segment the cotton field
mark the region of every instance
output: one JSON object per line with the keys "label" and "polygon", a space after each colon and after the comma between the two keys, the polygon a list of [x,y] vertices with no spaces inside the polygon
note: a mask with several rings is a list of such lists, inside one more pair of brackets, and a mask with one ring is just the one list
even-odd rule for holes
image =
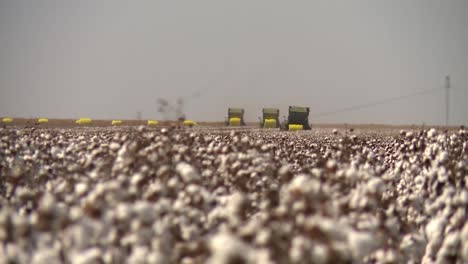
{"label": "cotton field", "polygon": [[273,130],[247,129],[236,130],[199,128],[173,129],[169,128],[116,126],[103,128],[21,128],[7,127],[0,130],[0,263],[263,263],[468,263],[468,133],[463,129],[447,132],[433,129],[420,131],[372,130],[317,129],[291,132]]}

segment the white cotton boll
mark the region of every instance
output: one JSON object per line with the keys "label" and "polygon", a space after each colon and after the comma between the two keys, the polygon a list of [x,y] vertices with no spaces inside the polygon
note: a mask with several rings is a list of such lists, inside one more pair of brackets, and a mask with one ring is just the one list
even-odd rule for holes
{"label": "white cotton boll", "polygon": [[130,152],[128,144],[124,144],[118,151],[117,153],[117,157],[116,158],[113,166],[112,171],[117,172],[123,169],[129,165],[133,162],[133,159]]}
{"label": "white cotton boll", "polygon": [[444,163],[448,160],[449,156],[447,152],[445,151],[440,152],[437,156],[437,162],[440,163]]}
{"label": "white cotton boll", "polygon": [[436,218],[431,220],[425,229],[426,233],[425,233],[428,240],[432,240],[437,236],[439,236],[443,233],[445,225],[445,221],[442,217],[438,217]]}
{"label": "white cotton boll", "polygon": [[467,217],[467,212],[465,208],[463,207],[461,207],[457,209],[455,213],[451,216],[450,221],[449,220],[451,226],[459,226],[463,225],[466,221]]}
{"label": "white cotton boll", "polygon": [[177,177],[173,177],[168,180],[167,185],[168,188],[173,190],[177,190],[181,189],[181,185],[180,181]]}
{"label": "white cotton boll", "polygon": [[273,264],[278,262],[274,261],[273,260],[270,251],[267,249],[259,249],[261,250],[256,250],[255,255],[254,263],[263,264]]}
{"label": "white cotton boll", "polygon": [[367,156],[367,160],[371,161],[375,159],[376,156],[374,152],[370,151]]}
{"label": "white cotton boll", "polygon": [[48,248],[50,249],[41,249],[34,252],[32,259],[32,264],[41,264],[45,263],[50,264],[58,264],[62,263],[59,252],[55,249]]}
{"label": "white cotton boll", "polygon": [[437,135],[437,131],[433,128],[431,128],[428,132],[427,134],[428,138],[433,138]]}
{"label": "white cotton boll", "polygon": [[141,173],[138,173],[134,174],[131,178],[131,184],[135,186],[141,184],[141,182],[143,182],[145,178],[143,174]]}
{"label": "white cotton boll", "polygon": [[465,222],[464,226],[461,232],[460,238],[461,242],[461,254],[463,259],[465,263],[468,263],[468,222]]}
{"label": "white cotton boll", "polygon": [[120,144],[116,142],[112,142],[109,144],[109,148],[111,151],[115,151],[119,150],[120,146]]}
{"label": "white cotton boll", "polygon": [[228,197],[229,198],[226,207],[226,212],[231,222],[232,223],[237,224],[235,223],[239,223],[241,216],[242,209],[245,203],[246,203],[246,199],[244,195],[241,193],[237,192]]}
{"label": "white cotton boll", "polygon": [[100,263],[102,254],[102,251],[98,248],[94,247],[83,251],[77,252],[72,256],[71,261],[72,264],[96,264]]}
{"label": "white cotton boll", "polygon": [[143,247],[139,246],[141,247],[134,247],[132,251],[132,253],[127,260],[127,263],[131,264],[135,264],[146,263],[146,260],[149,252],[147,247]]}
{"label": "white cotton boll", "polygon": [[288,190],[290,198],[294,199],[301,196],[312,196],[316,195],[320,192],[321,186],[320,181],[317,179],[308,177],[307,175],[303,174],[302,174],[295,177],[288,186]]}
{"label": "white cotton boll", "polygon": [[384,182],[381,179],[377,178],[372,178],[367,184],[366,188],[366,192],[372,194],[382,194],[385,190],[385,186]]}
{"label": "white cotton boll", "polygon": [[448,178],[448,175],[446,170],[445,167],[442,167],[438,169],[437,174],[437,178],[438,182],[444,183],[447,182]]}
{"label": "white cotton boll", "polygon": [[440,134],[437,138],[437,142],[440,144],[442,144],[446,142],[447,140],[447,138],[445,134]]}
{"label": "white cotton boll", "polygon": [[79,196],[81,196],[87,192],[88,188],[87,184],[85,183],[80,182],[75,185],[75,193]]}
{"label": "white cotton boll", "polygon": [[200,177],[198,173],[195,169],[194,167],[189,164],[184,162],[179,162],[181,163],[178,163],[175,170],[181,177],[184,181],[185,182],[191,182],[195,180],[198,180]]}
{"label": "white cotton boll", "polygon": [[467,206],[468,204],[468,190],[462,190],[457,196],[455,200],[457,204],[458,205],[463,206]]}
{"label": "white cotton boll", "polygon": [[[306,201],[302,200],[298,200],[300,201],[296,201],[293,203],[291,208],[294,213],[299,213],[304,211],[306,207]],[[303,215],[298,215],[298,217],[300,217]]]}
{"label": "white cotton boll", "polygon": [[437,263],[451,263],[450,259],[452,259],[456,256],[458,252],[458,248],[460,241],[460,234],[457,232],[453,232],[447,235],[446,235],[442,245],[437,255]]}
{"label": "white cotton boll", "polygon": [[329,238],[333,240],[337,240],[341,241],[346,239],[346,233],[348,229],[347,225],[343,223],[338,223],[332,219],[326,218],[319,216],[312,216],[305,219],[304,223],[304,227],[309,230],[314,230],[312,229],[318,228],[322,232],[326,234]]}
{"label": "white cotton boll", "polygon": [[396,236],[400,234],[400,228],[401,228],[399,220],[395,217],[389,217],[385,222],[385,226],[392,234]]}
{"label": "white cotton boll", "polygon": [[307,238],[303,236],[295,236],[291,242],[291,246],[289,252],[289,259],[294,263],[298,263],[302,261],[308,262],[307,261],[308,258],[309,260],[310,249],[312,248],[312,244],[310,240]]}
{"label": "white cotton boll", "polygon": [[388,250],[380,249],[376,251],[375,255],[376,263],[398,263],[398,257],[396,252],[392,250]]}
{"label": "white cotton boll", "polygon": [[71,221],[77,221],[79,219],[83,216],[83,212],[81,207],[77,206],[74,206],[70,208],[69,217]]}
{"label": "white cotton boll", "polygon": [[289,183],[288,188],[289,192],[302,192],[303,187],[305,186],[308,179],[307,175],[301,174],[292,179],[293,180]]}
{"label": "white cotton boll", "polygon": [[6,263],[27,263],[27,256],[23,253],[21,249],[18,245],[10,243],[8,243],[4,248],[5,252],[4,252]]}
{"label": "white cotton boll", "polygon": [[426,243],[424,236],[418,233],[411,233],[413,234],[408,234],[404,236],[400,244],[399,248],[406,257],[408,262],[414,262],[412,263],[419,262],[419,261],[424,254]]}
{"label": "white cotton boll", "polygon": [[255,244],[261,246],[266,246],[269,242],[271,238],[272,235],[270,230],[268,229],[261,229],[257,234],[255,238]]}
{"label": "white cotton boll", "polygon": [[352,256],[354,260],[358,262],[362,261],[363,257],[367,256],[372,252],[379,247],[379,244],[375,237],[371,234],[366,232],[362,232],[356,231],[351,230],[348,235],[348,241]]}
{"label": "white cotton boll", "polygon": [[260,230],[262,227],[261,222],[256,218],[251,218],[247,223],[243,225],[239,228],[238,233],[241,237],[247,237],[254,236],[258,230]]}
{"label": "white cotton boll", "polygon": [[155,220],[156,214],[156,213],[153,207],[148,202],[144,201],[139,201],[134,205],[133,209],[135,213],[138,217],[140,221],[147,224],[151,223]]}
{"label": "white cotton boll", "polygon": [[139,241],[138,235],[136,233],[132,233],[124,236],[120,239],[120,244],[125,247],[127,247],[134,246],[138,244],[138,239]]}
{"label": "white cotton boll", "polygon": [[326,168],[331,169],[336,169],[338,165],[338,164],[335,160],[331,159],[329,159],[326,164]]}
{"label": "white cotton boll", "polygon": [[25,201],[30,199],[34,198],[35,193],[30,189],[27,187],[18,186],[15,191],[16,196],[21,200]]}
{"label": "white cotton boll", "polygon": [[19,239],[19,238],[27,235],[29,227],[29,223],[27,218],[24,216],[19,215],[17,214],[13,214],[11,218],[11,219],[13,226],[15,237],[15,239]]}
{"label": "white cotton boll", "polygon": [[321,244],[314,244],[313,248],[312,249],[312,257],[313,263],[321,264],[322,263],[324,264],[329,262],[330,255],[328,246]]}
{"label": "white cotton boll", "polygon": [[170,263],[170,261],[167,256],[165,256],[162,252],[158,251],[151,251],[147,256],[146,260],[148,264],[163,264]]}
{"label": "white cotton boll", "polygon": [[255,257],[253,249],[233,235],[227,232],[222,231],[212,237],[209,241],[209,246],[211,254],[210,258],[208,259],[208,263],[212,264],[216,264],[241,263],[254,263]]}
{"label": "white cotton boll", "polygon": [[124,204],[122,203],[118,205],[116,209],[116,215],[117,219],[122,220],[127,220],[131,217],[132,213],[131,207],[127,204]]}
{"label": "white cotton boll", "polygon": [[434,219],[426,226],[426,237],[428,237],[428,242],[423,259],[424,259],[423,262],[435,258],[439,249],[442,244],[443,240],[443,233],[445,225],[445,221],[442,220],[442,216],[438,218]]}
{"label": "white cotton boll", "polygon": [[124,259],[123,252],[122,252],[118,249],[113,247],[111,248],[106,250],[106,251],[102,257],[103,263],[107,264],[118,263]]}
{"label": "white cotton boll", "polygon": [[45,212],[51,213],[55,210],[56,204],[55,198],[54,198],[53,194],[49,193],[45,193],[41,199],[39,203],[39,207],[38,210]]}
{"label": "white cotton boll", "polygon": [[186,189],[187,193],[191,195],[195,195],[199,193],[200,193],[200,188],[199,186],[194,184],[191,184],[186,187]]}
{"label": "white cotton boll", "polygon": [[346,170],[345,175],[347,179],[348,177],[348,179],[353,181],[356,180],[357,176],[358,176],[358,172],[354,167],[350,167],[350,168]]}
{"label": "white cotton boll", "polygon": [[182,225],[181,228],[181,236],[183,240],[188,241],[192,240],[193,239],[198,236],[200,232],[199,231],[196,226],[192,225]]}

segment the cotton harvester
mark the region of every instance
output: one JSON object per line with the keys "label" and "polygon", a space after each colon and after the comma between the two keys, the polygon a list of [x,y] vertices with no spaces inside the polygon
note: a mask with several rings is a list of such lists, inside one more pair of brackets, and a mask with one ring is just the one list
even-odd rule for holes
{"label": "cotton harvester", "polygon": [[226,125],[229,126],[245,126],[244,117],[244,109],[240,108],[229,108],[228,111],[228,118],[226,122]]}
{"label": "cotton harvester", "polygon": [[308,121],[310,111],[309,107],[291,106],[289,106],[288,116],[287,123],[286,121],[283,125],[282,123],[282,129],[285,130],[310,130],[311,128],[309,124],[309,119]]}
{"label": "cotton harvester", "polygon": [[279,109],[275,108],[263,108],[262,111],[262,117],[260,126],[263,128],[278,128],[280,127],[279,116]]}

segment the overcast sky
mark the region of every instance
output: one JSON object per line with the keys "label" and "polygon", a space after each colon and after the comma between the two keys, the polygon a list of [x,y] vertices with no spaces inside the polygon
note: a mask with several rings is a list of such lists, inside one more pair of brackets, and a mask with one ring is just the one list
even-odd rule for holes
{"label": "overcast sky", "polygon": [[[185,110],[187,117],[196,120],[223,121],[229,106],[246,108],[247,121],[256,121],[262,107],[278,107],[284,116],[288,105],[305,105],[311,108],[310,122],[414,124],[443,124],[445,119],[444,76],[450,74],[452,82],[451,105],[451,125],[468,124],[468,0],[391,0],[256,1],[252,0],[240,1],[98,1],[0,0],[0,116],[66,118],[90,117],[95,118],[136,118],[137,111],[141,111],[144,118],[165,118],[157,112],[156,98],[165,98],[174,104],[178,97],[185,97]],[[441,90],[370,107],[320,116],[316,114],[333,112],[337,110],[437,88]]]}

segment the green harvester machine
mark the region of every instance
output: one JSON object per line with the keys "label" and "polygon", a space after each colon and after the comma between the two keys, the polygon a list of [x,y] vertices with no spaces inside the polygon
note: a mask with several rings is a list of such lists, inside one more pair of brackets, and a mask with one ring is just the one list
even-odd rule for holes
{"label": "green harvester machine", "polygon": [[260,122],[260,127],[265,128],[278,128],[280,127],[279,116],[280,111],[276,108],[263,108],[262,111],[262,118]]}
{"label": "green harvester machine", "polygon": [[309,123],[309,114],[310,110],[309,107],[293,106],[289,106],[288,113],[288,118],[286,122],[282,124],[281,129],[284,130],[289,130],[293,131],[298,130],[310,130],[311,128],[310,124]]}
{"label": "green harvester machine", "polygon": [[245,126],[244,115],[244,109],[242,108],[229,108],[228,111],[228,117],[226,123],[227,126]]}

